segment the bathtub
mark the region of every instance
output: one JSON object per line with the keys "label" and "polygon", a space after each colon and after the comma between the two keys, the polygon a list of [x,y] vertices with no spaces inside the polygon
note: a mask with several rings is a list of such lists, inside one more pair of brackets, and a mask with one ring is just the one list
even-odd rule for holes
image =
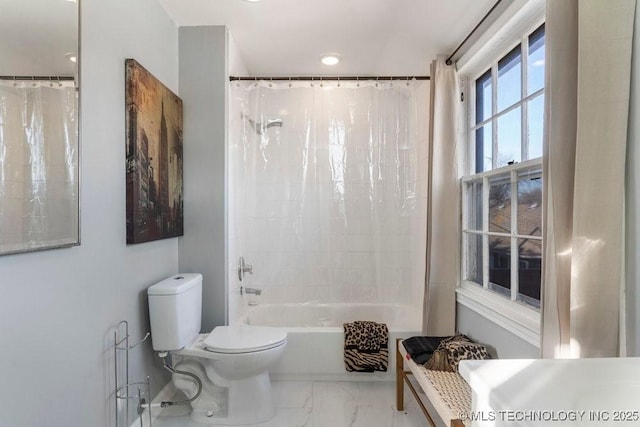
{"label": "bathtub", "polygon": [[[395,355],[395,340],[421,334],[421,310],[416,307],[390,304],[327,304],[303,303],[301,304],[265,304],[245,307],[244,313],[239,320],[240,323],[281,327],[287,331],[288,341],[283,357],[270,371],[272,379],[279,380],[329,381],[358,380],[375,380],[390,381],[394,380]],[[343,323],[357,320],[367,320],[386,323],[389,329],[389,360],[387,372],[363,373],[347,372],[344,367],[343,354],[344,336]]]}

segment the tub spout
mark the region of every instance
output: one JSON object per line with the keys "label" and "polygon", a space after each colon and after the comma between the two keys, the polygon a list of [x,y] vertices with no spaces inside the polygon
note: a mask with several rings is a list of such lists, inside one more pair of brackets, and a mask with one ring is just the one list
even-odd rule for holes
{"label": "tub spout", "polygon": [[259,296],[262,292],[262,289],[245,287],[241,287],[240,292],[241,290],[241,295],[244,293],[248,294],[247,295],[251,294]]}

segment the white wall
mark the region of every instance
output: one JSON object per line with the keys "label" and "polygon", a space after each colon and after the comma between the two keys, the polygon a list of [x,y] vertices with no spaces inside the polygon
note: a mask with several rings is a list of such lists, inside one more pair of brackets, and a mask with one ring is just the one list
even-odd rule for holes
{"label": "white wall", "polygon": [[472,310],[460,304],[457,304],[456,323],[458,332],[462,333],[487,346],[492,356],[504,359],[507,358],[540,358],[540,350],[517,336]]}
{"label": "white wall", "polygon": [[227,263],[226,242],[226,139],[228,74],[226,54],[227,46],[227,32],[225,26],[204,26],[200,27],[180,27],[179,32],[179,70],[180,92],[184,105],[184,170],[185,236],[180,238],[179,249],[180,254],[179,265],[182,272],[197,272],[203,274],[203,315],[202,330],[208,332],[215,326],[227,324],[227,285],[226,268]]}
{"label": "white wall", "polygon": [[[133,57],[176,92],[178,81],[178,31],[156,0],[82,0],[81,185],[82,246],[72,248],[0,257],[0,324],[2,383],[0,390],[0,426],[35,426],[114,426],[112,328],[121,320],[129,320],[132,340],[137,340],[148,328],[145,287],[178,271],[178,247],[177,238],[130,246],[125,244],[125,158],[124,59]],[[142,379],[151,374],[155,393],[167,381],[151,354],[150,343],[145,343],[132,354],[131,375],[133,379]]]}

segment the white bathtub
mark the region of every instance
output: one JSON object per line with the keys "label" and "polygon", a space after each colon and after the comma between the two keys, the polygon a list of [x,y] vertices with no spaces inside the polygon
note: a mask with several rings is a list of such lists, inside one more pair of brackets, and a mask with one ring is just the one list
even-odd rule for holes
{"label": "white bathtub", "polygon": [[[250,324],[282,327],[287,330],[288,338],[287,347],[281,361],[270,371],[272,379],[281,380],[386,380],[390,381],[394,379],[393,372],[395,365],[395,338],[405,338],[421,334],[421,313],[417,307],[386,304],[305,304],[265,304],[247,307],[239,322]],[[344,365],[343,356],[344,335],[342,323],[357,321],[355,320],[367,320],[386,323],[389,329],[389,362],[387,372],[363,373],[346,372]]]}

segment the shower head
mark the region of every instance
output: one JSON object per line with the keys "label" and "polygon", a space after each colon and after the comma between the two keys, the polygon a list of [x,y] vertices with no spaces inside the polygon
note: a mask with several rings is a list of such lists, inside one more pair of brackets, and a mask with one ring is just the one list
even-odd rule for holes
{"label": "shower head", "polygon": [[272,127],[283,127],[283,119],[267,119],[266,122],[256,122],[247,116],[243,114],[242,117],[246,119],[258,135],[262,135],[266,130]]}

